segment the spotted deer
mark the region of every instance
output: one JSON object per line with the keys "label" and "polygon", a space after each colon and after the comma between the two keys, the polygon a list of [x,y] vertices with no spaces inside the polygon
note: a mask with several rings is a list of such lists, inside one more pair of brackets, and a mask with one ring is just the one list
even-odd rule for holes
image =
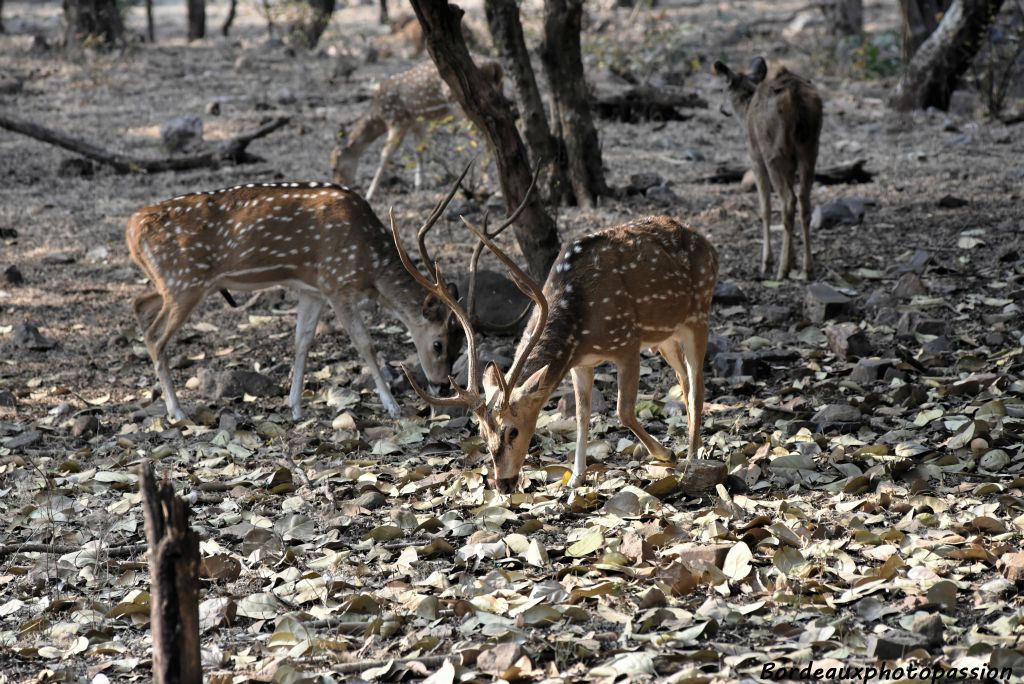
{"label": "spotted deer", "polygon": [[[392,220],[392,230],[400,259],[413,277],[450,308],[464,330],[468,343],[467,387],[454,386],[454,396],[440,397],[428,393],[410,376],[411,385],[424,401],[439,407],[467,407],[478,417],[481,435],[491,456],[496,487],[501,493],[515,492],[541,409],[567,373],[571,373],[577,405],[576,449],[569,486],[579,486],[584,479],[595,366],[609,360],[618,367],[618,417],[656,458],[670,460],[673,454],[645,430],[635,412],[640,373],[640,350],[647,347],[658,351],[676,372],[687,408],[689,438],[688,461],[700,453],[700,428],[704,394],[703,365],[709,332],[709,312],[718,269],[717,252],[707,239],[668,216],[649,216],[591,234],[565,245],[542,287],[515,264],[489,237],[485,222],[481,230],[463,217],[465,224],[508,269],[514,281],[535,303],[509,372],[504,373],[491,362],[482,373],[483,397],[475,385],[479,364],[471,321],[457,301],[446,293],[440,269],[430,279],[419,272],[411,262]],[[504,221],[504,226],[516,220],[523,204]]]}
{"label": "spotted deer", "polygon": [[776,277],[781,280],[787,277],[792,267],[792,245],[796,205],[799,198],[804,251],[803,260],[803,274],[808,280],[813,272],[810,239],[810,197],[819,145],[822,122],[822,101],[814,84],[781,67],[772,78],[765,79],[769,70],[763,57],[757,57],[752,61],[749,74],[737,74],[721,61],[713,63],[713,72],[725,81],[733,109],[743,121],[747,135],[747,144],[757,185],[763,229],[761,273],[766,277],[771,266],[772,250],[770,238],[771,212],[770,194],[773,187],[783,203],[783,244]]}
{"label": "spotted deer", "polygon": [[226,288],[248,290],[282,286],[298,292],[294,363],[288,404],[296,421],[302,416],[301,397],[307,356],[325,302],[329,302],[374,380],[379,397],[390,416],[399,416],[400,410],[377,364],[375,353],[357,306],[372,297],[406,324],[429,384],[445,383],[461,344],[461,332],[435,294],[424,295],[397,257],[391,237],[366,201],[350,189],[325,182],[252,183],[214,191],[187,194],[140,209],[127,221],[126,240],[132,258],[156,289],[135,299],[134,308],[163,391],[168,415],[177,421],[185,418],[172,383],[166,356],[167,344],[206,295]]}
{"label": "spotted deer", "polygon": [[[381,82],[367,110],[347,131],[339,130],[338,136],[343,141],[332,150],[330,161],[335,182],[344,185],[354,185],[360,157],[371,144],[386,133],[387,137],[382,150],[378,166],[365,196],[368,201],[372,199],[382,181],[385,167],[400,147],[406,135],[411,132],[417,139],[423,139],[428,123],[442,120],[460,111],[447,85],[439,74],[433,62],[428,60],[417,65],[406,71],[390,76]],[[482,72],[500,92],[502,80],[502,69],[496,61],[478,57],[474,59]],[[420,145],[413,148],[416,163],[414,181],[416,190],[421,188],[423,163]]]}

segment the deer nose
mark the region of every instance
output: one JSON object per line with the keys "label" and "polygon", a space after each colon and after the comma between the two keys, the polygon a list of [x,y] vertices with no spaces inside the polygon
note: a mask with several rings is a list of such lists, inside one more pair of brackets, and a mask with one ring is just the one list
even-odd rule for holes
{"label": "deer nose", "polygon": [[515,492],[518,487],[519,478],[518,475],[505,478],[496,478],[496,483],[498,492],[504,494],[510,494]]}

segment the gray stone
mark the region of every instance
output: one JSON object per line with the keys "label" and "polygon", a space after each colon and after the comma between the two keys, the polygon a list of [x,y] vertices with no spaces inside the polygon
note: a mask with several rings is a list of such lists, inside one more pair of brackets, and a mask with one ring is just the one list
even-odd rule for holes
{"label": "gray stone", "polygon": [[677,204],[681,201],[678,195],[666,185],[660,185],[649,188],[644,195],[651,200],[662,205],[669,206]]}
{"label": "gray stone", "polygon": [[893,296],[899,299],[909,299],[915,296],[925,295],[928,292],[920,276],[913,272],[903,273],[897,282],[893,290]]}
{"label": "gray stone", "polygon": [[[478,330],[485,333],[500,333],[513,334],[525,324],[529,314],[524,314],[531,305],[531,300],[503,273],[491,270],[477,270],[476,289],[473,317],[473,321]],[[468,274],[458,280],[458,290],[464,306],[468,306]]]}
{"label": "gray stone", "polygon": [[373,510],[382,507],[387,501],[385,495],[375,489],[368,489],[352,502],[362,508]]}
{"label": "gray stone", "polygon": [[266,397],[279,396],[281,392],[280,388],[275,381],[264,375],[253,371],[238,369],[234,369],[218,372],[208,369],[204,369],[199,372],[198,376],[200,383],[200,393],[213,400],[240,397],[246,394],[259,397]]}
{"label": "gray stone", "polygon": [[754,306],[753,313],[762,317],[768,323],[774,325],[782,325],[788,322],[792,318],[792,313],[791,309],[785,306],[773,304]]}
{"label": "gray stone", "polygon": [[95,165],[90,160],[80,157],[70,157],[62,160],[59,165],[57,171],[57,176],[68,178],[86,178],[95,175]]}
{"label": "gray stone", "polygon": [[712,362],[712,369],[715,376],[722,377],[750,377],[756,379],[763,379],[771,375],[773,363],[790,363],[799,358],[799,354],[795,352],[776,349],[764,349],[756,351],[732,352],[722,352],[716,355]]}
{"label": "gray stone", "polygon": [[733,347],[733,342],[728,338],[710,333],[706,353],[706,359],[709,361],[713,360],[718,354],[725,352],[731,351]]}
{"label": "gray stone", "polygon": [[804,314],[809,321],[822,324],[825,320],[837,318],[844,315],[848,315],[851,310],[851,298],[825,283],[813,283],[807,286],[804,304]]}
{"label": "gray stone", "polygon": [[871,354],[872,347],[867,335],[855,323],[847,322],[826,327],[825,333],[830,349],[841,361],[851,357],[861,357]]}
{"label": "gray stone", "polygon": [[283,87],[278,90],[275,96],[277,103],[283,105],[291,105],[297,103],[297,97],[291,89],[287,87]]}
{"label": "gray stone", "polygon": [[949,339],[944,336],[938,336],[923,343],[922,348],[925,353],[931,355],[936,355],[952,351],[953,347]]}
{"label": "gray stone", "polygon": [[912,621],[911,630],[915,633],[925,637],[930,647],[941,647],[944,643],[944,635],[945,627],[941,615],[934,613],[918,613]]}
{"label": "gray stone", "polygon": [[174,117],[167,120],[162,124],[160,132],[162,144],[169,152],[178,152],[202,141],[203,135],[203,120],[198,114],[186,114],[181,116]]}
{"label": "gray stone", "polygon": [[18,449],[22,449],[33,445],[42,440],[42,432],[38,430],[29,430],[18,434],[5,440],[2,444],[7,448],[13,450]]}
{"label": "gray stone", "polygon": [[745,303],[748,299],[746,295],[736,283],[731,281],[723,281],[717,283],[714,289],[713,298],[713,303],[723,306],[730,306]]}
{"label": "gray stone", "polygon": [[848,404],[832,404],[824,406],[820,409],[812,416],[811,421],[817,425],[819,431],[823,431],[827,428],[837,426],[841,428],[846,425],[851,424],[860,425],[862,418],[861,413],[859,409]]}
{"label": "gray stone", "polygon": [[43,336],[35,325],[29,322],[23,322],[15,327],[13,338],[13,343],[16,348],[26,349],[36,351],[45,351],[54,348],[57,343]]}
{"label": "gray stone", "polygon": [[864,221],[865,205],[862,200],[838,199],[815,207],[812,213],[811,226],[812,230],[828,229],[833,227],[845,225],[858,225]]}
{"label": "gray stone", "polygon": [[98,432],[100,424],[95,415],[89,414],[82,414],[76,419],[71,429],[71,434],[76,437],[90,437]]}
{"label": "gray stone", "polygon": [[652,187],[664,185],[664,180],[659,174],[651,172],[642,172],[630,175],[626,189],[629,194],[643,194]]}
{"label": "gray stone", "polygon": [[3,273],[3,276],[6,283],[13,286],[19,286],[25,283],[24,277],[17,265],[12,264],[5,269]]}
{"label": "gray stone", "polygon": [[59,251],[50,253],[42,257],[41,262],[50,265],[63,265],[70,264],[75,262],[75,256],[67,252]]}
{"label": "gray stone", "polygon": [[867,656],[879,660],[893,660],[900,659],[913,650],[921,649],[928,650],[928,644],[925,637],[901,630],[891,630],[880,635],[873,635],[868,638],[867,645]]}
{"label": "gray stone", "polygon": [[869,385],[881,379],[888,370],[894,366],[895,360],[891,359],[865,358],[858,361],[852,370],[850,376],[850,380],[860,385]]}

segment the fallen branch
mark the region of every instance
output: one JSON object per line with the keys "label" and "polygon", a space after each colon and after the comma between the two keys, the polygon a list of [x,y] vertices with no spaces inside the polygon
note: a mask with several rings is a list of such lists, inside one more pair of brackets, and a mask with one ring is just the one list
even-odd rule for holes
{"label": "fallen branch", "polygon": [[[68,554],[87,550],[81,545],[68,545],[37,543],[25,543],[21,544],[0,544],[0,560],[10,555],[25,553]],[[123,558],[130,557],[143,552],[147,549],[148,545],[144,543],[138,543],[122,546],[109,547],[97,549],[97,553],[102,552],[107,558]]]}
{"label": "fallen branch", "polygon": [[[816,171],[815,176],[815,182],[824,185],[849,184],[859,184],[872,182],[875,174],[865,169],[866,160],[861,159],[851,163],[838,165]],[[732,166],[724,165],[718,167],[714,174],[699,179],[706,183],[721,184],[740,183],[749,169],[745,166]]]}
{"label": "fallen branch", "polygon": [[451,660],[456,665],[460,664],[462,657],[458,655],[441,655],[439,656],[427,656],[416,658],[385,660],[373,660],[357,661],[338,665],[332,668],[333,672],[341,674],[357,674],[372,668],[379,668],[391,663],[393,667],[402,667],[417,662],[429,669],[443,665],[446,660]]}
{"label": "fallen branch", "polygon": [[670,86],[655,87],[648,84],[628,86],[613,92],[599,92],[590,104],[600,118],[616,120],[627,123],[652,120],[663,121],[682,121],[691,117],[679,113],[676,108],[696,108],[707,109],[708,102],[694,93],[685,91],[681,88]]}
{"label": "fallen branch", "polygon": [[0,127],[69,150],[94,161],[108,165],[121,173],[154,173],[218,167],[224,162],[243,164],[264,161],[259,157],[248,153],[245,148],[254,140],[265,136],[288,124],[290,117],[278,117],[249,132],[241,134],[217,145],[213,149],[197,155],[156,159],[146,159],[109,151],[85,141],[74,138],[62,132],[47,128],[31,122],[0,113]]}

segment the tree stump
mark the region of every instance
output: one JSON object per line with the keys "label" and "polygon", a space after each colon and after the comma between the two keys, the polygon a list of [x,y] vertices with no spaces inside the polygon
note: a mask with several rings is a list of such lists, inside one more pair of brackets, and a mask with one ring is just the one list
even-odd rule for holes
{"label": "tree stump", "polygon": [[198,593],[200,558],[198,535],[189,527],[190,508],[187,503],[175,495],[172,486],[167,481],[156,485],[152,464],[146,460],[140,468],[140,485],[149,551],[151,622],[153,653],[153,683],[158,684],[202,684],[202,672],[200,654]]}

